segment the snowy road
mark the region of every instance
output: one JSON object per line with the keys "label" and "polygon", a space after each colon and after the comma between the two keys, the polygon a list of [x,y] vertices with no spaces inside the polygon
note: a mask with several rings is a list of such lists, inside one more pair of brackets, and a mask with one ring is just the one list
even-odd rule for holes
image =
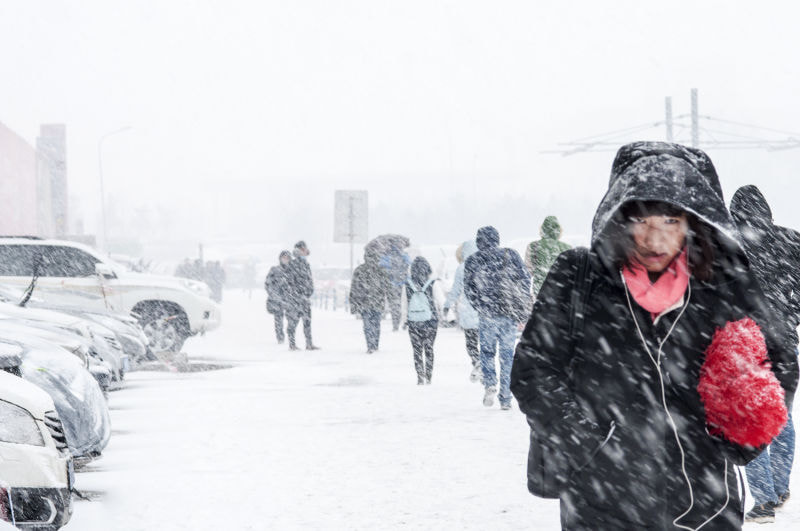
{"label": "snowy road", "polygon": [[[114,433],[103,458],[78,475],[77,486],[94,500],[77,502],[69,531],[131,530],[392,529],[559,529],[557,503],[531,497],[524,488],[528,428],[518,410],[487,409],[481,404],[482,389],[468,380],[469,365],[460,331],[441,330],[435,348],[437,357],[431,386],[417,387],[407,332],[384,332],[381,352],[367,357],[359,322],[344,313],[315,310],[314,330],[321,352],[292,352],[276,344],[261,292],[249,299],[239,291],[226,292],[223,327],[205,337],[189,339],[185,348],[191,360],[232,364],[229,369],[187,374],[148,372],[130,373],[125,389],[110,394]],[[778,514],[777,524],[763,529],[786,530],[800,528],[800,495]],[[800,485],[795,476],[791,490],[800,493]]]}

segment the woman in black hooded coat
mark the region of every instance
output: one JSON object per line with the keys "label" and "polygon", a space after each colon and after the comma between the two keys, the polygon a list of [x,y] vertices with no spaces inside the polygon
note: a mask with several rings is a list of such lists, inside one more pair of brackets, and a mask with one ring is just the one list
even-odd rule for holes
{"label": "woman in black hooded coat", "polygon": [[[775,374],[790,401],[797,382],[797,362],[782,338],[786,330],[776,328],[759,287],[747,267],[711,161],[703,152],[674,144],[641,142],[622,146],[615,159],[608,190],[594,217],[591,249],[570,250],[561,255],[547,276],[514,356],[511,388],[540,443],[557,450],[551,458],[565,482],[560,486],[562,528],[568,530],[659,529],[739,529],[742,524],[742,507],[734,465],[744,465],[762,449],[740,446],[709,434],[704,406],[698,391],[701,365],[716,328],[748,316],[761,326]],[[627,214],[632,207],[656,204],[677,210],[690,219],[686,251],[689,257],[689,281],[681,304],[657,317],[632,301],[621,272],[630,255],[620,256],[620,250],[632,246]],[[533,490],[538,461],[529,460],[529,488]],[[583,313],[579,320],[571,308],[581,300]]]}

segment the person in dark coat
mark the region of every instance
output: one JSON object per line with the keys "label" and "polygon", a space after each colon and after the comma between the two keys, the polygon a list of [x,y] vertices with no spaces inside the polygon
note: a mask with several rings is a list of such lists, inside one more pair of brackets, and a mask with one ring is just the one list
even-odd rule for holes
{"label": "person in dark coat", "polygon": [[266,277],[264,285],[267,293],[267,297],[266,306],[267,312],[273,315],[275,328],[276,338],[279,344],[284,343],[284,320],[286,312],[289,288],[288,282],[289,266],[291,259],[291,253],[285,249],[279,256],[279,265],[272,267]]}
{"label": "person in dark coat", "polygon": [[298,350],[295,339],[295,332],[299,322],[302,319],[306,345],[306,350],[318,350],[318,346],[313,345],[311,327],[311,303],[310,299],[314,292],[314,285],[310,266],[306,258],[310,252],[304,241],[300,241],[295,245],[293,253],[294,257],[289,263],[287,273],[288,285],[286,310],[288,323],[287,332],[290,350]]}
{"label": "person in dark coat", "polygon": [[[790,348],[796,348],[798,341],[796,329],[800,322],[800,232],[774,224],[771,210],[764,196],[756,186],[743,186],[735,192],[730,204],[730,211],[741,235],[748,260],[776,316],[789,325],[790,333],[787,339]],[[746,466],[746,474],[755,503],[754,508],[745,516],[745,520],[762,523],[774,521],[776,508],[781,507],[789,498],[789,483],[795,447],[795,432],[790,411],[787,425],[764,452]]]}
{"label": "person in dark coat", "polygon": [[[464,289],[470,304],[477,310],[479,317],[479,341],[484,390],[483,404],[487,407],[492,407],[496,394],[503,410],[510,409],[512,396],[509,387],[511,370],[517,327],[527,319],[529,312],[531,279],[521,257],[514,249],[499,248],[499,233],[494,227],[488,226],[478,230],[476,240],[478,252],[466,259],[464,270]],[[499,357],[500,373],[498,393],[498,378],[495,366],[495,356]]]}
{"label": "person in dark coat", "polygon": [[205,281],[212,293],[211,299],[217,302],[221,302],[226,275],[224,269],[219,261],[210,261],[206,263],[205,274]]}
{"label": "person in dark coat", "polygon": [[402,307],[401,302],[403,288],[408,277],[410,259],[403,249],[396,244],[392,244],[387,253],[382,256],[380,260],[380,264],[386,272],[390,280],[390,288],[388,300],[388,304],[392,321],[393,331],[398,331],[400,323]]}
{"label": "person in dark coat", "polygon": [[[747,266],[711,160],[701,150],[661,142],[639,142],[621,147],[614,162],[608,190],[594,217],[591,249],[574,249],[561,254],[546,278],[515,353],[511,388],[539,444],[555,450],[547,455],[563,480],[559,487],[563,530],[632,529],[741,529],[743,510],[735,469],[756,457],[763,447],[735,444],[726,438],[731,426],[709,425],[705,406],[720,404],[702,402],[699,390],[705,354],[718,328],[749,316],[763,333],[772,372],[765,371],[789,404],[797,384],[797,359],[785,343],[786,329],[776,325],[761,289]],[[529,487],[533,493],[540,465],[532,451],[528,469]],[[573,305],[583,300],[579,316]],[[749,397],[731,395],[738,403]],[[753,415],[772,415],[772,411],[759,411]]]}
{"label": "person in dark coat", "polygon": [[364,263],[358,266],[353,273],[349,298],[351,314],[360,314],[362,319],[368,354],[372,354],[379,349],[381,318],[387,303],[387,299],[390,291],[390,280],[386,272],[379,264],[379,255],[371,249],[365,249]]}
{"label": "person in dark coat", "polygon": [[412,263],[410,270],[410,276],[407,280],[405,286],[407,305],[406,321],[413,350],[414,363],[419,385],[430,384],[431,382],[434,359],[434,353],[433,348],[438,329],[438,318],[433,291],[435,279],[431,279],[432,269],[428,261],[422,257],[416,257]]}

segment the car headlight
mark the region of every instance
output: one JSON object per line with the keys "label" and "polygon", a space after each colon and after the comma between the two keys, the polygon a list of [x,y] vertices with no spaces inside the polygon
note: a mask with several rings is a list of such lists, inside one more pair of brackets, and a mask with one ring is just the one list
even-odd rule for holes
{"label": "car headlight", "polygon": [[17,444],[25,444],[39,446],[44,446],[44,441],[40,431],[34,419],[28,411],[14,404],[0,400],[0,441]]}

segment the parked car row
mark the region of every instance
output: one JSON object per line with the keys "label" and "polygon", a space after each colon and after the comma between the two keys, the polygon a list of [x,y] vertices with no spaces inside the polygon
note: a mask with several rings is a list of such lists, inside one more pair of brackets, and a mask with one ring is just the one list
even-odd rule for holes
{"label": "parked car row", "polygon": [[205,284],[173,278],[131,273],[86,246],[69,242],[31,238],[0,238],[0,521],[7,521],[22,529],[55,530],[66,524],[71,517],[74,470],[101,455],[112,433],[106,396],[123,384],[127,372],[142,362],[156,359],[155,352],[180,349],[187,337],[218,327],[221,315]]}

